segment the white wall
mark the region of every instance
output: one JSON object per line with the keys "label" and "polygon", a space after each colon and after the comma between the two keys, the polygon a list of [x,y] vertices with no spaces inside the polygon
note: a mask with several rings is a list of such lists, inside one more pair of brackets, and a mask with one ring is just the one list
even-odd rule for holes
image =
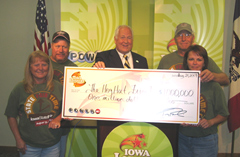
{"label": "white wall", "polygon": [[[35,19],[37,0],[2,0],[0,7],[0,55],[1,53],[0,60],[0,105],[0,125],[1,123],[0,132],[0,146],[15,146],[15,141],[11,131],[10,130],[7,121],[6,116],[4,116],[4,112],[6,107],[8,97],[12,89],[17,83],[23,79],[24,67],[28,56],[33,50],[34,29],[35,23]],[[50,35],[50,40],[53,33],[60,29],[60,0],[46,0],[47,16]]]}
{"label": "white wall", "polygon": [[[0,120],[1,127],[0,128],[0,146],[15,146],[15,141],[12,133],[9,128],[6,117],[5,118],[4,113],[6,106],[8,97],[10,92],[16,83],[23,79],[23,70],[28,56],[33,50],[33,37],[34,29],[35,15],[37,0],[6,0],[1,2],[0,9],[0,35],[0,46],[1,50],[0,65],[1,68],[0,73]],[[232,25],[233,20],[232,20],[234,5],[235,0],[225,0],[226,6],[225,16],[224,35],[224,55],[226,58],[224,61],[226,65],[222,68],[228,73],[229,55],[231,51]],[[60,0],[46,0],[47,13],[48,23],[50,35],[50,40],[54,31],[60,30]],[[225,123],[219,127],[219,153],[230,153],[231,149],[231,144],[232,134],[228,133],[227,123]],[[239,129],[235,133],[235,152],[240,154],[240,149],[236,149],[240,146],[240,134]],[[224,88],[226,95],[228,95],[228,88]]]}

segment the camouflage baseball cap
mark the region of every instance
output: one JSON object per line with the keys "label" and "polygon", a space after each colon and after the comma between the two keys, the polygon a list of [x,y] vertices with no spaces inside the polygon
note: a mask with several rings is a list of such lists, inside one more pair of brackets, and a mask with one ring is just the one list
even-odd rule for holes
{"label": "camouflage baseball cap", "polygon": [[187,23],[180,23],[176,28],[175,33],[175,37],[180,31],[185,30],[192,34],[193,34],[193,31],[191,25]]}

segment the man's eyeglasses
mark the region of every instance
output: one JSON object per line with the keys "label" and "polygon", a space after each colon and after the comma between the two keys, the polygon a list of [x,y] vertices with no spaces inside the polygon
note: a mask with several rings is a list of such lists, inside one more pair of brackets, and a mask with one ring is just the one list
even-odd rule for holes
{"label": "man's eyeglasses", "polygon": [[176,35],[177,38],[182,37],[183,37],[184,34],[186,38],[188,38],[192,36],[192,34],[190,33],[181,33]]}

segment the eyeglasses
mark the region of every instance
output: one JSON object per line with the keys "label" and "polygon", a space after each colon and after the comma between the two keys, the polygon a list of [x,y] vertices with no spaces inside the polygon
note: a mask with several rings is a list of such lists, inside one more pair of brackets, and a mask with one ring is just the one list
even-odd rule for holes
{"label": "eyeglasses", "polygon": [[183,37],[184,34],[186,38],[189,38],[193,35],[189,33],[181,33],[176,35],[177,38],[182,37]]}

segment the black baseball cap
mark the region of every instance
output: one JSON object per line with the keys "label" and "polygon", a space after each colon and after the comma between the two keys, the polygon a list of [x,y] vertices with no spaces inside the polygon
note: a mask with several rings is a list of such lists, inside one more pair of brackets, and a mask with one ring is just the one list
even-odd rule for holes
{"label": "black baseball cap", "polygon": [[58,31],[54,33],[53,36],[52,41],[53,43],[56,39],[61,38],[65,40],[69,43],[70,43],[70,38],[68,33],[64,31]]}

